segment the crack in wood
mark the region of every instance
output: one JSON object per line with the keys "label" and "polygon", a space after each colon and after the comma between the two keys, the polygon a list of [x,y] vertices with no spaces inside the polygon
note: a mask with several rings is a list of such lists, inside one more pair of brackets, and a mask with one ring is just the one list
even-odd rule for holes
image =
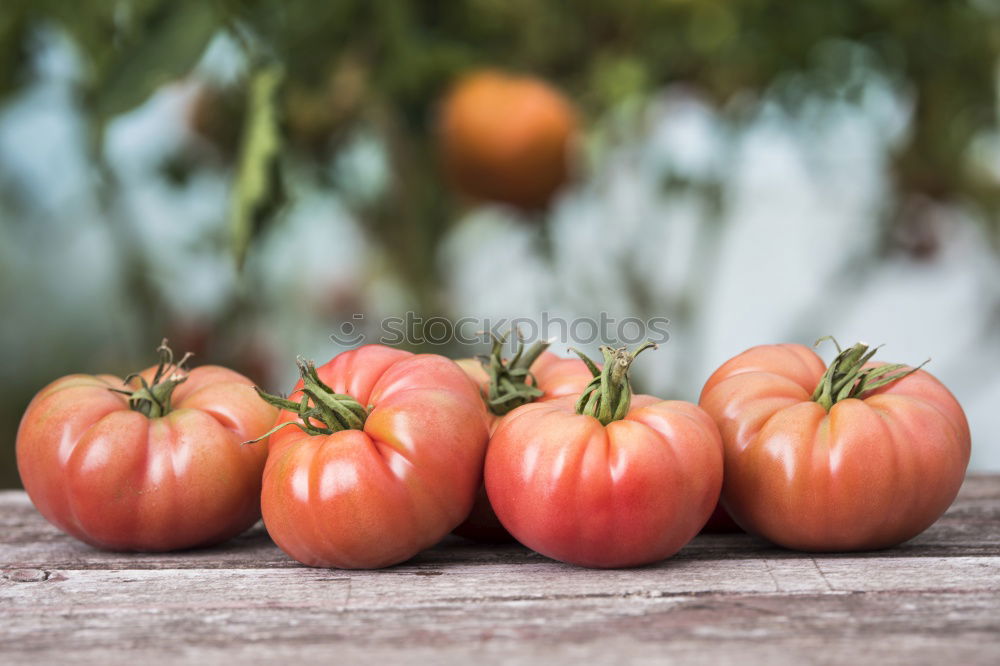
{"label": "crack in wood", "polygon": [[812,565],[825,585],[827,590],[830,592],[836,592],[835,588],[831,585],[825,574],[820,566],[817,562],[815,557],[810,557],[809,559]]}

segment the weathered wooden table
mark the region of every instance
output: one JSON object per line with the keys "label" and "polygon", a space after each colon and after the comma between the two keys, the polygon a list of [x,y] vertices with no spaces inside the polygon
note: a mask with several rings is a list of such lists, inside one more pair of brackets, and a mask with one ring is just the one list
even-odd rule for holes
{"label": "weathered wooden table", "polygon": [[883,553],[812,557],[779,549],[744,535],[700,536],[667,563],[635,570],[595,571],[558,564],[519,547],[482,547],[453,538],[402,566],[371,572],[307,569],[286,557],[270,541],[260,526],[226,545],[212,549],[164,555],[100,553],[63,535],[36,514],[23,492],[0,492],[0,664],[208,663],[349,663],[353,662],[502,663],[757,663],[1000,664],[1000,476],[968,478],[958,501],[936,525],[915,540]]}

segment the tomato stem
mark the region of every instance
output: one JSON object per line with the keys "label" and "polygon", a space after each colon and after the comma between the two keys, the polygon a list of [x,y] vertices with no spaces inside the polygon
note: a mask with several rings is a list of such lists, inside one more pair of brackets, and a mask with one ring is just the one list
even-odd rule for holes
{"label": "tomato stem", "polygon": [[499,416],[503,416],[518,407],[534,401],[543,394],[530,370],[531,366],[551,344],[549,340],[538,341],[526,348],[519,332],[514,331],[518,341],[517,351],[511,359],[505,360],[502,355],[503,347],[511,332],[499,336],[490,334],[493,341],[490,355],[478,357],[489,378],[487,397],[483,398],[491,412]]}
{"label": "tomato stem", "polygon": [[600,347],[604,361],[603,370],[579,350],[572,349],[587,365],[594,377],[584,390],[576,404],[576,413],[594,416],[604,425],[624,418],[629,411],[632,394],[629,378],[630,367],[637,356],[644,350],[658,346],[651,341],[647,341],[630,353],[626,347],[616,348],[605,346]]}
{"label": "tomato stem", "polygon": [[168,341],[165,337],[157,348],[159,360],[151,383],[138,373],[129,374],[123,381],[127,385],[138,379],[141,387],[135,390],[109,389],[127,396],[130,409],[140,412],[150,418],[163,417],[172,411],[172,395],[175,388],[187,379],[185,366],[192,355],[189,351],[179,361],[175,362],[173,352],[168,345]]}
{"label": "tomato stem", "polygon": [[280,409],[294,412],[301,421],[289,421],[279,424],[256,439],[246,441],[244,444],[250,444],[265,439],[275,432],[291,424],[309,435],[327,435],[348,429],[362,430],[370,410],[351,396],[337,393],[321,380],[312,361],[306,361],[299,357],[296,362],[303,383],[301,399],[297,402],[282,396],[266,393],[258,387],[254,387],[261,399]]}
{"label": "tomato stem", "polygon": [[826,336],[816,341],[816,346],[827,340],[832,341],[838,350],[838,355],[829,365],[810,398],[828,411],[839,401],[849,399],[863,399],[872,391],[897,381],[922,368],[930,359],[926,360],[917,367],[910,367],[904,364],[888,364],[865,368],[865,364],[869,362],[881,346],[872,347],[860,342],[844,350],[832,336]]}

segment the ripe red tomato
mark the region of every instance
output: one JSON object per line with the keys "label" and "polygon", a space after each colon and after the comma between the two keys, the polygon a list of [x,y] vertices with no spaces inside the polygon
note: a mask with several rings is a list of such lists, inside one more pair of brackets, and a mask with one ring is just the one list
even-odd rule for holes
{"label": "ripe red tomato", "polygon": [[481,480],[487,433],[483,403],[475,387],[455,363],[438,355],[421,355],[371,344],[341,354],[319,368],[299,362],[302,378],[289,400],[263,394],[264,399],[284,408],[277,423],[294,423],[300,429],[282,428],[270,435],[271,450],[264,473],[262,500],[263,520],[272,538],[288,555],[309,566],[348,568],[378,568],[398,563],[435,544],[468,515]]}
{"label": "ripe red tomato", "polygon": [[970,455],[970,433],[962,408],[948,390],[929,373],[904,366],[869,363],[874,350],[861,343],[841,352],[828,368],[810,348],[794,344],[756,346],[726,362],[707,381],[699,402],[719,425],[725,447],[725,478],[722,503],[739,525],[784,547],[810,551],[845,551],[887,548],[912,538],[930,526],[951,504],[961,485]]}
{"label": "ripe red tomato", "polygon": [[604,348],[605,369],[591,368],[594,378],[577,402],[570,396],[524,405],[505,417],[493,435],[487,455],[485,474],[488,496],[501,522],[521,543],[549,557],[573,564],[594,567],[627,567],[654,562],[672,555],[698,533],[717,503],[722,480],[722,447],[718,431],[708,415],[692,403],[660,400],[652,396],[632,395],[627,376],[632,359],[649,344],[632,353]]}
{"label": "ripe red tomato", "polygon": [[[541,341],[527,350],[521,346],[517,354],[508,363],[502,359],[503,338],[496,338],[494,342],[488,370],[480,359],[461,359],[456,362],[476,384],[487,403],[486,416],[490,434],[494,432],[504,415],[521,405],[536,401],[541,402],[568,395],[576,396],[589,384],[593,377],[589,369],[580,359],[562,358],[546,350],[550,343]],[[466,520],[453,531],[456,535],[486,543],[509,543],[513,538],[500,522],[492,508],[485,490],[485,486],[481,486],[472,510]]]}
{"label": "ripe red tomato", "polygon": [[546,205],[555,191],[567,180],[571,169],[571,147],[577,131],[576,115],[571,104],[564,96],[542,80],[528,76],[519,76],[495,70],[479,70],[459,80],[442,103],[439,120],[440,149],[446,173],[458,189],[473,197],[509,203],[527,209],[539,208]]}
{"label": "ripe red tomato", "polygon": [[111,375],[71,375],[57,380],[40,391],[28,406],[18,430],[16,446],[18,469],[27,493],[41,514],[60,529],[95,547],[127,551],[164,551],[215,544],[243,532],[260,518],[260,487],[267,446],[252,449],[240,446],[241,441],[261,435],[273,424],[277,411],[256,398],[248,379],[230,369],[206,365],[187,372],[177,365],[163,342],[160,363],[126,382]]}

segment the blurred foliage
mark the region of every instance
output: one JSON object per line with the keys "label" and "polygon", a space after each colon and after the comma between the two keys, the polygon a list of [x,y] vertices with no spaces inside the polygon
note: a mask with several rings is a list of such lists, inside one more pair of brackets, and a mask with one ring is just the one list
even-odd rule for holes
{"label": "blurred foliage", "polygon": [[[11,95],[28,79],[34,27],[58,24],[78,46],[86,67],[80,97],[98,143],[107,120],[142,103],[160,85],[188,74],[215,33],[230,32],[245,48],[248,66],[265,61],[280,63],[287,75],[276,104],[284,119],[286,151],[311,159],[327,159],[358,124],[376,133],[386,148],[394,177],[389,194],[362,209],[373,238],[389,254],[420,308],[436,310],[433,256],[455,205],[437,176],[433,138],[434,104],[458,73],[477,66],[498,66],[542,75],[565,89],[593,117],[624,99],[642,97],[671,82],[686,82],[703,92],[737,123],[752,101],[791,72],[796,84],[780,87],[784,101],[793,106],[805,98],[851,96],[851,49],[863,48],[870,67],[913,97],[912,130],[894,157],[893,176],[899,200],[914,218],[912,202],[925,199],[969,202],[983,210],[996,238],[1000,192],[994,175],[970,164],[969,151],[977,137],[997,130],[996,66],[1000,45],[1000,8],[987,0],[946,0],[918,5],[902,0],[843,0],[839,2],[789,3],[772,0],[659,0],[581,1],[491,0],[372,2],[365,0],[313,1],[86,0],[75,2],[12,0],[0,17],[0,94]],[[211,134],[224,156],[240,155],[231,219],[234,254],[239,258],[280,201],[277,135],[265,126],[274,113],[222,103],[219,91],[209,91],[194,129]],[[249,104],[272,105],[271,96],[245,92]],[[242,148],[234,150],[232,128],[243,122]]]}
{"label": "blurred foliage", "polygon": [[283,71],[279,65],[261,66],[253,73],[249,87],[248,106],[251,112],[245,122],[244,138],[234,187],[233,202],[231,208],[230,227],[233,250],[238,264],[242,265],[251,240],[259,228],[274,212],[281,203],[283,196],[283,188],[279,165],[281,145],[278,115],[277,94],[283,78]]}
{"label": "blurred foliage", "polygon": [[[281,100],[291,150],[325,157],[356,122],[375,129],[388,148],[396,178],[391,197],[369,212],[372,234],[394,255],[405,276],[420,293],[434,269],[427,257],[441,235],[449,204],[433,174],[432,125],[435,100],[460,71],[477,66],[498,66],[540,74],[566,89],[591,114],[598,114],[623,99],[652,92],[667,83],[682,81],[696,86],[738,120],[744,105],[731,103],[761,94],[785,73],[798,72],[797,85],[783,87],[789,105],[809,96],[851,95],[848,48],[829,48],[830,44],[861,46],[870,54],[869,65],[912,95],[914,104],[911,134],[895,156],[894,178],[902,200],[916,193],[937,199],[970,201],[984,209],[995,226],[1000,202],[996,180],[968,163],[969,146],[982,133],[997,130],[996,66],[1000,43],[1000,5],[986,0],[950,0],[916,5],[902,0],[844,0],[839,2],[787,3],[770,0],[622,0],[618,2],[537,0],[388,1],[346,0],[324,3],[304,1],[90,0],[75,2],[12,0],[0,17],[0,93],[10,95],[28,79],[33,26],[53,23],[63,28],[78,46],[86,68],[80,99],[98,138],[107,120],[142,103],[157,87],[190,71],[215,33],[228,30],[246,47],[248,62],[277,61],[288,73]],[[258,193],[234,196],[235,216],[247,216],[246,229],[256,229],[269,208]],[[273,161],[273,155],[244,148],[240,173],[267,173],[271,167],[252,167],[246,160]],[[244,142],[260,141],[259,129],[251,120],[244,133]],[[219,142],[225,149],[227,123],[216,123]],[[235,253],[242,253],[244,238],[234,235]],[[238,187],[260,187],[240,177]]]}

